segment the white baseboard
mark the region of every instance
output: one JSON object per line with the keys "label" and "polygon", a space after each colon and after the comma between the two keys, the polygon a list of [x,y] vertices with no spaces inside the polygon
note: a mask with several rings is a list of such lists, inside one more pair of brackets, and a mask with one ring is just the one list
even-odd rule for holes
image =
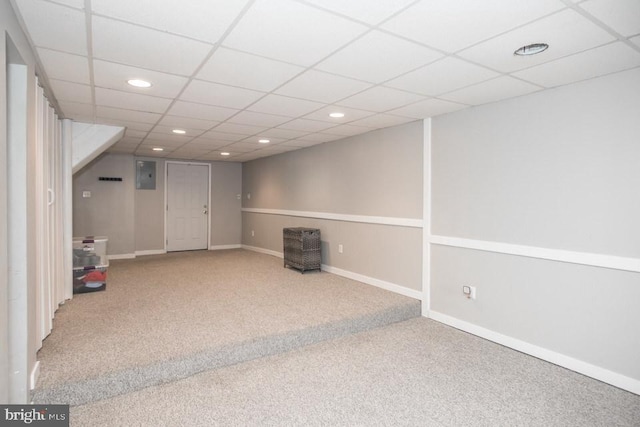
{"label": "white baseboard", "polygon": [[135,251],[135,256],[158,255],[161,254],[165,254],[167,253],[166,250],[162,249],[158,249],[160,250],[147,250]]}
{"label": "white baseboard", "polygon": [[530,343],[516,339],[482,327],[444,314],[431,310],[428,317],[434,320],[491,341],[560,366],[633,393],[640,395],[640,381],[582,361]]}
{"label": "white baseboard", "polygon": [[241,245],[242,249],[244,249],[269,255],[274,256],[279,258],[283,258],[284,256],[282,252],[279,252],[257,247],[246,245]]}
{"label": "white baseboard", "polygon": [[320,268],[324,271],[367,284],[393,292],[402,295],[419,300],[422,300],[423,296],[422,292],[404,287],[396,284],[349,271],[323,264]]}
{"label": "white baseboard", "polygon": [[209,247],[209,250],[222,250],[237,249],[242,248],[242,245],[240,244],[232,244],[230,245],[213,245]]}
{"label": "white baseboard", "polygon": [[128,259],[132,259],[136,257],[136,254],[115,254],[111,255],[107,255],[107,259],[110,260]]}
{"label": "white baseboard", "polygon": [[[321,270],[340,276],[378,287],[395,293],[416,299],[422,300],[423,296],[423,292],[414,290],[389,282],[373,278],[360,274],[323,264],[321,266]],[[241,245],[243,249],[249,250],[281,258],[284,258],[283,253],[262,248],[245,245]]]}
{"label": "white baseboard", "polygon": [[39,377],[40,371],[40,361],[36,361],[31,372],[30,377],[30,390],[34,390],[36,386]]}

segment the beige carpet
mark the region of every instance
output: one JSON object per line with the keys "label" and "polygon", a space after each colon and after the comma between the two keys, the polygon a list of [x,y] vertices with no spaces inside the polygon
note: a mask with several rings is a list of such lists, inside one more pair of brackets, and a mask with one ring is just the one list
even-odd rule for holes
{"label": "beige carpet", "polygon": [[200,371],[288,350],[303,345],[418,316],[420,312],[419,301],[324,272],[300,273],[283,267],[281,259],[244,250],[183,252],[113,261],[108,271],[107,291],[77,295],[57,312],[52,333],[45,341],[37,357],[41,362],[41,374],[34,397],[35,402],[80,404],[189,376]]}
{"label": "beige carpet", "polygon": [[71,409],[71,426],[384,426],[511,427],[515,426],[556,427],[636,427],[640,425],[640,397],[556,366],[424,318],[417,318],[388,326],[300,348],[289,352],[207,372],[182,380]]}

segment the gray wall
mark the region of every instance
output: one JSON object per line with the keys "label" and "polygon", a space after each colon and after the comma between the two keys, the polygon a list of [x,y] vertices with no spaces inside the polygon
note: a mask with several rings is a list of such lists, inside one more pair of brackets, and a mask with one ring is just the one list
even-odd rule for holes
{"label": "gray wall", "polygon": [[[422,219],[422,198],[423,124],[419,121],[349,138],[246,163],[243,168],[243,207],[247,208],[416,219]],[[282,253],[282,228],[301,226],[320,228],[322,237],[323,263],[350,272],[381,280],[413,290],[421,290],[422,229],[418,228],[299,217],[250,212],[243,212],[243,244]],[[344,253],[338,254],[338,244],[343,244]]]}
{"label": "gray wall", "polygon": [[[135,182],[133,158],[129,155],[103,155],[89,164],[75,175],[73,179],[73,236],[85,236],[90,235],[105,236],[109,237],[108,248],[108,254],[132,254],[135,250],[134,215],[134,200]],[[123,178],[123,182],[99,181],[99,176]],[[91,191],[91,198],[82,197],[83,191]]]}
{"label": "gray wall", "polygon": [[[135,161],[139,159],[131,155],[113,154],[105,154],[74,175],[73,187],[74,197],[74,235],[79,236],[90,234],[97,235],[105,235],[109,238],[108,251],[109,255],[128,255],[146,251],[164,251],[164,205],[165,165],[167,160],[159,158],[139,158],[143,160],[156,161],[156,190],[136,190],[135,185]],[[210,224],[211,246],[240,245],[241,229],[240,201],[237,197],[241,191],[241,175],[242,165],[238,163],[211,162],[211,195]],[[123,177],[123,182],[98,181],[98,176]],[[83,190],[92,191],[92,197],[88,199],[82,197]]]}
{"label": "gray wall", "polygon": [[[349,138],[246,163],[243,172],[243,207],[340,213],[345,214],[413,218],[422,219],[422,151],[423,129],[421,120],[404,125],[375,131]],[[246,192],[251,192],[251,199],[246,198]]]}
{"label": "gray wall", "polygon": [[[640,183],[640,71],[638,69],[434,118],[432,124],[432,233],[436,235],[640,259],[640,193],[637,188]],[[640,277],[638,273],[452,247],[432,245],[431,310],[640,381],[640,336],[633,325],[639,325]],[[477,300],[467,300],[460,289],[467,284],[475,285],[479,291]]]}

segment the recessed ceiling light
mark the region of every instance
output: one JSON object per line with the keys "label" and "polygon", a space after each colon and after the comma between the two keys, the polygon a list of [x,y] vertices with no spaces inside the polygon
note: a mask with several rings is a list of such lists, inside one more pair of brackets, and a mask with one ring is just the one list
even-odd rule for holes
{"label": "recessed ceiling light", "polygon": [[329,114],[329,116],[333,118],[342,118],[346,115],[344,113],[338,112],[334,112]]}
{"label": "recessed ceiling light", "polygon": [[131,79],[127,81],[129,85],[140,88],[148,88],[152,86],[153,85],[149,82],[144,80],[138,79]]}
{"label": "recessed ceiling light", "polygon": [[264,144],[268,143],[271,141],[268,139],[259,139],[258,142]]}
{"label": "recessed ceiling light", "polygon": [[549,45],[545,43],[535,43],[529,45],[523,46],[518,49],[514,51],[514,55],[522,56],[526,56],[538,54],[548,49]]}
{"label": "recessed ceiling light", "polygon": [[186,134],[186,131],[181,129],[173,129],[172,132],[176,134]]}
{"label": "recessed ceiling light", "polygon": [[165,149],[159,147],[155,147],[151,149],[154,151],[159,151],[157,152],[162,151]]}
{"label": "recessed ceiling light", "polygon": [[231,154],[228,152],[221,152],[220,155],[224,156],[228,156]]}

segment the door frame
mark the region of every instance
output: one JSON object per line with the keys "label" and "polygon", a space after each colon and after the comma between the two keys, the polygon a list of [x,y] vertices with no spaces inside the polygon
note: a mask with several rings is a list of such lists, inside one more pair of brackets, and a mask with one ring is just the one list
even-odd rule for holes
{"label": "door frame", "polygon": [[166,160],[164,170],[164,203],[163,207],[164,211],[164,252],[167,253],[167,246],[168,232],[167,228],[168,224],[168,190],[169,184],[168,182],[169,178],[168,174],[169,164],[195,165],[200,166],[207,166],[208,170],[207,187],[207,204],[208,208],[207,221],[207,246],[206,250],[210,250],[211,246],[211,211],[212,213],[211,204],[211,164],[202,162],[182,161]]}

